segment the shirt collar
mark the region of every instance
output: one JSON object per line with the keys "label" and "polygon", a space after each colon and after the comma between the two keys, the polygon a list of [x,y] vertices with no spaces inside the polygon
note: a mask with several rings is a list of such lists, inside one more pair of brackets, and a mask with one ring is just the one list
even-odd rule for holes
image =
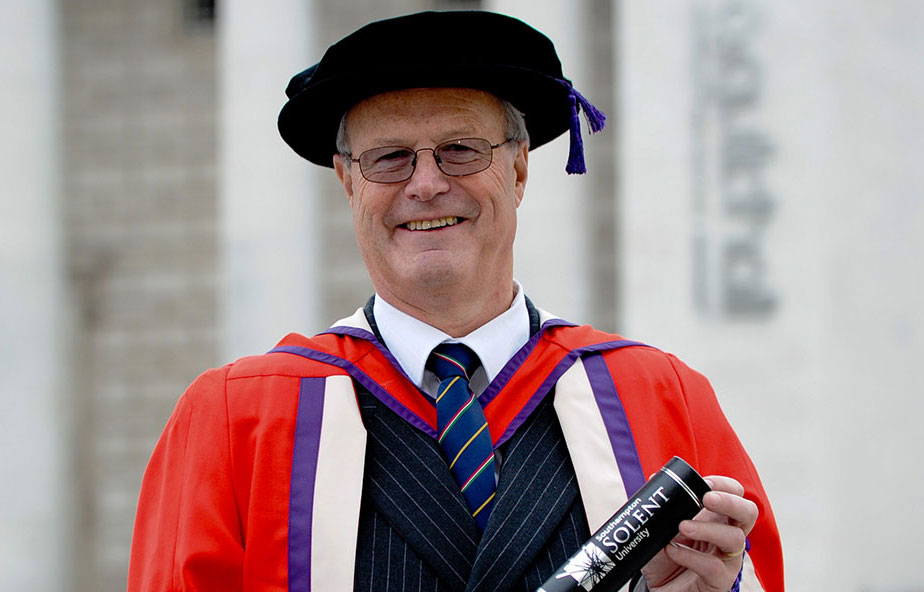
{"label": "shirt collar", "polygon": [[514,284],[516,292],[511,305],[506,311],[464,337],[455,338],[397,309],[378,295],[374,298],[373,311],[375,321],[386,347],[390,350],[408,376],[417,385],[422,387],[426,362],[433,348],[443,342],[462,343],[472,349],[478,356],[490,383],[513,355],[529,340],[529,318],[523,290],[516,280]]}

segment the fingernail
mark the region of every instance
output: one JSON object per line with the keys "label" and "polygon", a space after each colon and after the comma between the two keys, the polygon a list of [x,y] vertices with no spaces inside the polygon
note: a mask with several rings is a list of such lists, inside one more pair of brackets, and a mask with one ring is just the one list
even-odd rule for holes
{"label": "fingernail", "polygon": [[691,547],[687,546],[675,541],[671,541],[670,545],[676,548],[689,550],[693,550]]}

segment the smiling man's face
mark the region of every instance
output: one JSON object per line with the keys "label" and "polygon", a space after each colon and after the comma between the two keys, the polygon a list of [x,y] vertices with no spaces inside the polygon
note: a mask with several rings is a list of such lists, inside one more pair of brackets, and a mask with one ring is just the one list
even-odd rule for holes
{"label": "smiling man's face", "polygon": [[[335,168],[350,201],[356,238],[376,291],[394,305],[420,306],[415,300],[426,294],[431,298],[449,290],[461,296],[481,290],[500,290],[512,295],[513,245],[516,228],[516,210],[523,196],[527,174],[527,144],[510,142],[494,149],[492,165],[482,172],[460,177],[447,176],[437,167],[432,151],[420,151],[413,175],[406,181],[390,184],[373,183],[363,178],[357,162],[348,167],[342,157],[335,157]],[[347,134],[354,159],[367,149],[384,146],[402,146],[414,149],[431,148],[448,140],[474,137],[487,139],[492,145],[506,141],[502,103],[491,94],[471,89],[414,89],[379,94],[354,106],[347,117]]]}

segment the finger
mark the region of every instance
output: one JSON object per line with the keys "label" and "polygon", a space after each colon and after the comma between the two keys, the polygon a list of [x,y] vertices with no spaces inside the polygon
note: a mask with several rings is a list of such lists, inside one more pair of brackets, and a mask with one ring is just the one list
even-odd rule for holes
{"label": "finger", "polygon": [[[704,507],[707,511],[711,512],[714,516],[705,519],[711,521],[725,522],[742,528],[746,534],[750,532],[757,520],[759,513],[757,505],[752,501],[738,495],[721,491],[713,491],[706,494],[703,499]],[[723,519],[715,520],[716,515]]]}
{"label": "finger", "polygon": [[743,485],[733,478],[721,475],[711,475],[704,478],[704,479],[713,491],[721,491],[741,496],[743,496],[745,492]]}
{"label": "finger", "polygon": [[690,546],[701,551],[717,550],[720,558],[727,561],[738,561],[746,545],[746,536],[744,531],[739,527],[733,525],[693,520],[686,520],[680,523],[680,535],[698,543]]}
{"label": "finger", "polygon": [[672,542],[665,549],[667,557],[678,565],[688,570],[687,575],[691,572],[696,574],[701,578],[706,590],[719,592],[728,590],[737,575],[739,567],[711,553],[705,553]]}

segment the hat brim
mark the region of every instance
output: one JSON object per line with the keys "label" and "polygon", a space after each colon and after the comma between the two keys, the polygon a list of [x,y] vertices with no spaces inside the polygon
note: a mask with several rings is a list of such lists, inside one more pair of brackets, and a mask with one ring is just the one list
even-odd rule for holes
{"label": "hat brim", "polygon": [[569,129],[570,121],[569,87],[567,82],[532,70],[502,65],[477,64],[469,67],[456,65],[450,71],[409,69],[401,71],[390,70],[387,75],[371,73],[327,77],[303,89],[286,103],[279,114],[278,127],[281,136],[294,151],[311,162],[322,166],[333,167],[333,156],[336,152],[336,137],[342,115],[364,99],[386,92],[415,88],[471,88],[486,91],[509,102],[523,113],[530,139],[530,149],[536,148],[550,141]]}

